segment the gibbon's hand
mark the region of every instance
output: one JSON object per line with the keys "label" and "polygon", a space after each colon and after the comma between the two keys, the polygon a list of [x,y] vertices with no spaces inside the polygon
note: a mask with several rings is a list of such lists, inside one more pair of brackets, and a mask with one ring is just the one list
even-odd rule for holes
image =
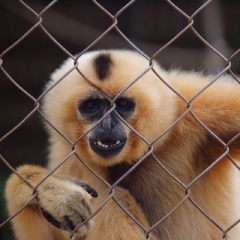
{"label": "gibbon's hand", "polygon": [[[13,173],[8,180],[6,186],[6,192],[7,204],[9,215],[13,215],[33,197],[33,192],[35,185],[36,198],[31,201],[13,220],[13,224],[14,230],[18,239],[51,239],[52,234],[58,233],[57,229],[49,228],[48,222],[60,229],[70,231],[75,230],[78,236],[82,237],[86,236],[87,232],[91,225],[91,220],[87,220],[91,217],[91,206],[90,202],[93,197],[97,197],[97,193],[93,188],[77,179],[60,177],[54,174],[48,176],[49,172],[46,168],[34,165],[22,165],[17,170],[18,174]],[[29,184],[19,177],[20,174]],[[59,233],[59,236],[65,235],[65,233]],[[56,239],[64,239],[56,237]]]}
{"label": "gibbon's hand", "polygon": [[[92,188],[88,185],[78,180],[74,179],[67,179],[51,176],[42,183],[37,190],[37,198],[44,217],[53,225],[58,228],[64,230],[73,231],[79,225],[88,219],[92,215],[90,204],[91,197],[97,197],[97,192]],[[90,219],[85,224],[75,231],[82,235],[86,234],[91,225]]]}

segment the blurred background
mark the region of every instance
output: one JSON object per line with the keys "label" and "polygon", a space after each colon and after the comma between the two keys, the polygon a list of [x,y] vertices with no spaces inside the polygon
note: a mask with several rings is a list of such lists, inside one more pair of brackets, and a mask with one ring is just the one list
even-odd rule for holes
{"label": "blurred background", "polygon": [[[39,97],[51,72],[59,66],[68,56],[38,27],[31,32],[26,38],[9,51],[5,51],[37,23],[37,17],[19,1],[13,0],[0,0],[0,55],[0,66],[2,58],[2,66],[4,70],[0,69],[0,139],[16,126],[34,107],[33,101],[19,90],[5,75],[4,71],[8,72],[12,79],[35,98]],[[188,25],[188,18],[183,14],[190,16],[194,14],[194,29],[208,42],[227,59],[240,48],[240,2],[236,0],[214,0],[203,9],[195,14],[198,9],[208,1],[200,0],[179,0],[171,1],[185,13],[182,14],[171,6],[167,1],[159,0],[137,0],[118,16],[118,27],[136,46],[149,56],[151,56],[170,41]],[[72,54],[81,52],[100,36],[112,23],[112,19],[90,0],[58,0],[42,16],[42,24],[53,37],[68,51]],[[5,183],[11,172],[2,159],[4,159],[15,168],[23,163],[46,164],[47,150],[47,136],[42,127],[41,119],[38,114],[34,114],[23,125],[0,142],[0,153],[2,157],[0,161],[0,224],[4,222],[7,218],[5,201],[3,196]],[[165,68],[180,67],[184,69],[193,69],[200,70],[206,73],[218,73],[227,65],[226,61],[207,47],[189,28],[171,44],[157,55],[157,59]],[[109,48],[132,48],[129,44],[113,29],[90,49]],[[114,15],[131,1],[124,0],[112,1],[103,0],[98,1],[110,14]],[[51,2],[46,0],[38,1],[29,0],[24,2],[38,14]],[[10,229],[10,225],[6,224],[0,230],[0,239],[14,239]],[[233,73],[240,73],[240,53],[231,60]]]}

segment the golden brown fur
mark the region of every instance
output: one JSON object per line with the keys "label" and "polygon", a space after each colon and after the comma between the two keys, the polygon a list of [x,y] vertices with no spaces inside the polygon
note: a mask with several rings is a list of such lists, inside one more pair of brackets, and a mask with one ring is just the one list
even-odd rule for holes
{"label": "golden brown fur", "polygon": [[[134,100],[135,110],[124,119],[149,143],[153,143],[153,152],[140,165],[118,184],[114,191],[114,196],[147,230],[164,217],[183,200],[182,204],[153,230],[152,239],[177,240],[201,240],[206,239],[213,240],[222,238],[223,232],[216,226],[194,206],[193,201],[224,230],[240,218],[240,172],[226,156],[196,181],[192,182],[224,153],[224,146],[198,123],[194,115],[213,132],[227,144],[240,130],[240,86],[227,76],[221,77],[191,102],[192,108],[172,129],[158,139],[159,135],[187,111],[187,103],[170,89],[150,70],[120,95]],[[47,127],[50,137],[50,151],[48,168],[52,171],[72,150],[72,145],[76,144],[78,156],[111,185],[148,152],[149,145],[121,121],[118,122],[127,134],[127,143],[120,152],[106,159],[93,151],[89,143],[90,134],[82,135],[94,127],[96,122],[85,118],[79,110],[79,103],[91,95],[105,98],[75,70],[46,94],[43,106],[43,112],[49,121],[72,141],[71,144],[48,125]],[[47,210],[59,221],[66,215],[71,215],[74,208],[79,215],[79,225],[81,217],[85,219],[91,215],[90,204],[93,211],[97,210],[109,196],[109,187],[90,172],[74,154],[64,164],[37,189],[38,197],[21,212],[13,221],[14,230],[18,239],[52,240],[56,239],[61,240],[70,238],[68,231],[59,230],[44,219],[40,207]],[[112,99],[150,65],[145,58],[134,52],[113,50],[90,52],[82,56],[78,61],[80,71],[107,96]],[[146,232],[141,228],[111,199],[90,222],[94,223],[82,225],[75,239],[105,239],[146,239]],[[163,79],[185,98],[189,100],[210,82],[212,76],[204,76],[194,72],[185,72],[177,70],[167,72],[154,63],[154,68]],[[31,197],[32,189],[16,176],[12,175],[7,184],[6,194],[10,215],[15,212]],[[46,169],[33,166],[24,166],[17,170],[35,186],[47,173]],[[75,178],[86,182],[98,192],[98,198],[90,199],[89,194],[66,178]],[[52,75],[48,88],[73,66],[73,60],[67,60],[63,66]],[[239,138],[230,145],[230,155],[235,159],[239,158]],[[227,233],[230,240],[238,239],[240,232],[240,223]],[[182,185],[177,182],[162,168],[161,164],[183,183]],[[78,222],[77,216],[73,217],[73,222]],[[69,194],[73,202],[68,203]],[[75,207],[74,200],[81,206]],[[190,198],[184,199],[188,193]],[[53,191],[51,185],[55,186]]]}

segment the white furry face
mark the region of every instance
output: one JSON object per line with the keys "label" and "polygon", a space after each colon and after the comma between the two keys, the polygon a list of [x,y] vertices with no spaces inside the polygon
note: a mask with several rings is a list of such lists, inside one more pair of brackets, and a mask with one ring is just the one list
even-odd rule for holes
{"label": "white furry face", "polygon": [[[170,123],[170,119],[159,119],[159,113],[155,114],[157,109],[165,111],[165,106],[171,92],[154,74],[151,70],[149,71],[128,88],[119,95],[118,94],[144,71],[148,68],[149,64],[147,60],[136,53],[128,51],[98,51],[85,54],[78,60],[78,68],[97,88],[90,85],[75,69],[70,73],[45,96],[43,110],[48,119],[61,131],[74,142],[77,141],[78,152],[81,157],[87,161],[91,160],[100,165],[112,165],[128,159],[129,163],[136,161],[144,155],[148,150],[149,145],[145,142],[124,123],[125,121],[149,142],[153,141]],[[51,85],[56,81],[62,77],[73,65],[73,60],[67,60],[62,67],[55,72],[52,76],[52,81],[47,85]],[[51,141],[59,141],[59,136],[50,129]],[[161,70],[163,75],[166,73]],[[159,70],[159,66],[155,67]]]}

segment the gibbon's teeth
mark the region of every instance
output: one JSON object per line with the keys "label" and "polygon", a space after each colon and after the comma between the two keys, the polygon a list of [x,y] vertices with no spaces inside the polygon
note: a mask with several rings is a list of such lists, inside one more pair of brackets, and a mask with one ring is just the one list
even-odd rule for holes
{"label": "gibbon's teeth", "polygon": [[102,147],[107,148],[109,146],[105,144],[104,144],[100,141],[98,141],[97,144]]}
{"label": "gibbon's teeth", "polygon": [[121,143],[120,140],[118,140],[114,143],[110,145],[102,143],[99,139],[99,141],[95,141],[94,143],[95,147],[97,145],[104,148],[107,148],[114,145],[117,145]]}

